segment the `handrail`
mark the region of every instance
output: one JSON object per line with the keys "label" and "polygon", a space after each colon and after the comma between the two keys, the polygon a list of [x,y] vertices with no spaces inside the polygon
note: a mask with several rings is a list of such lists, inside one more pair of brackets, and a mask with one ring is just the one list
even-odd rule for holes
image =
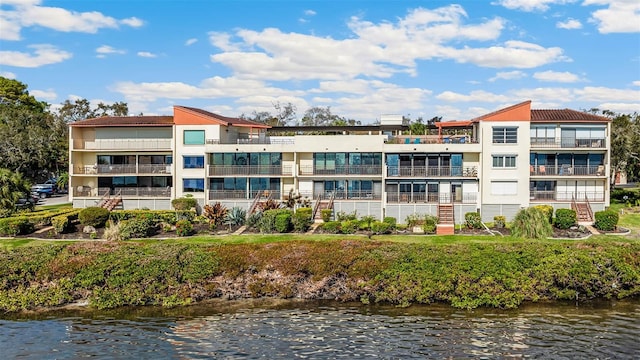
{"label": "handrail", "polygon": [[260,198],[261,198],[262,192],[257,192],[255,197],[249,209],[247,216],[248,216],[252,215],[255,211]]}
{"label": "handrail", "polygon": [[110,198],[110,189],[107,189],[98,202],[97,200],[97,206],[100,207],[104,207],[104,206],[108,201]]}
{"label": "handrail", "polygon": [[329,202],[328,209],[333,209],[334,201],[336,194],[336,192],[334,191],[331,196]]}
{"label": "handrail", "polygon": [[587,210],[591,221],[593,221],[594,220],[593,211],[591,207],[590,203],[588,199],[588,196],[585,195],[585,201],[587,206]]}
{"label": "handrail", "polygon": [[321,194],[318,194],[316,198],[316,202],[313,209],[312,219],[315,219],[318,211],[321,199]]}

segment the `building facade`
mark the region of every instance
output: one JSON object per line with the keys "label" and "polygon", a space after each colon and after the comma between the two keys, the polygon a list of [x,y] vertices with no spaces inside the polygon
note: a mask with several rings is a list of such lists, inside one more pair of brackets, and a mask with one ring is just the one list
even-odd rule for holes
{"label": "building facade", "polygon": [[454,223],[464,222],[464,213],[479,211],[484,221],[493,221],[494,216],[503,215],[510,219],[522,208],[538,204],[549,204],[559,209],[587,204],[591,213],[609,206],[610,142],[610,119],[572,110],[532,110],[528,101],[471,120],[436,123],[431,130],[422,134],[411,134],[398,116],[383,116],[378,126],[327,127],[317,128],[289,127],[277,128],[241,119],[225,117],[195,108],[175,106],[173,116],[106,117],[75,122],[70,125],[70,197],[74,207],[96,206],[107,198],[118,197],[121,208],[171,209],[170,200],[187,195],[195,197],[201,205],[219,202],[229,207],[239,206],[248,209],[262,196],[283,200],[294,194],[309,198],[314,203],[330,200],[334,212],[357,212],[358,216],[371,215],[379,219],[391,215],[401,222],[410,214],[431,214],[443,217],[442,209],[445,205],[451,208]]}

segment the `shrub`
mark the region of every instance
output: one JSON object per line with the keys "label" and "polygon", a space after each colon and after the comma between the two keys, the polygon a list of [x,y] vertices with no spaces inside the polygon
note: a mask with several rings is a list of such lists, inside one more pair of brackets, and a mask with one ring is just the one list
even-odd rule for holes
{"label": "shrub", "polygon": [[14,217],[2,219],[0,223],[0,234],[12,236],[28,234],[33,232],[35,228],[33,223],[29,219],[25,217]]}
{"label": "shrub", "polygon": [[302,207],[297,209],[292,219],[294,231],[299,232],[306,232],[309,228],[311,224],[312,209],[308,207]]}
{"label": "shrub", "polygon": [[597,229],[605,231],[614,231],[619,221],[619,217],[618,213],[612,210],[605,210],[603,211],[599,211],[594,214],[595,217],[595,221],[594,225]]}
{"label": "shrub", "polygon": [[122,222],[121,231],[122,234],[125,239],[138,238],[143,238],[151,236],[155,234],[156,230],[156,223],[149,217],[136,217]]}
{"label": "shrub", "polygon": [[[285,208],[283,209],[275,209],[267,210],[263,212],[258,226],[261,232],[265,233],[282,232],[288,232],[278,230],[278,226],[281,229],[286,226],[286,228],[290,228],[291,220],[290,222],[291,214],[291,210]],[[280,214],[288,214],[288,218],[284,217],[279,220],[276,220]]]}
{"label": "shrub", "polygon": [[192,197],[183,197],[172,200],[171,204],[175,210],[189,210],[193,208],[196,208],[198,204],[196,199]]}
{"label": "shrub", "polygon": [[550,224],[553,223],[553,214],[554,210],[553,206],[549,205],[535,205],[534,207],[541,211],[545,216]]}
{"label": "shrub", "polygon": [[348,213],[341,211],[336,214],[336,220],[341,222],[343,221],[356,220],[357,218],[357,211],[354,210],[352,213]]}
{"label": "shrub", "polygon": [[333,209],[322,209],[321,212],[321,217],[323,221],[324,222],[330,222],[333,214]]}
{"label": "shrub", "polygon": [[556,210],[555,221],[555,226],[560,229],[568,229],[577,224],[577,219],[576,212],[572,209],[562,208]]}
{"label": "shrub", "polygon": [[222,225],[228,212],[228,210],[225,206],[218,202],[214,203],[216,204],[210,205],[205,205],[203,209],[203,216],[210,220],[210,227],[214,229]]}
{"label": "shrub", "polygon": [[229,211],[228,211],[226,215],[224,220],[224,224],[230,227],[235,227],[244,225],[246,220],[246,211],[242,208],[238,207],[234,207]]}
{"label": "shrub", "polygon": [[256,212],[247,217],[246,223],[247,227],[248,228],[252,229],[254,228],[258,228],[261,221],[262,216],[262,212]]}
{"label": "shrub", "polygon": [[619,203],[626,204],[635,204],[637,200],[640,200],[640,192],[636,191],[624,189],[613,189],[611,192],[611,200],[614,200]]}
{"label": "shrub", "polygon": [[187,220],[179,220],[176,224],[176,234],[179,236],[188,236],[192,234],[193,232],[193,226],[191,222]]}
{"label": "shrub", "polygon": [[341,229],[341,223],[337,221],[330,221],[322,224],[322,228],[324,232],[335,234],[340,233]]}
{"label": "shrub", "polygon": [[92,226],[96,228],[104,227],[104,226],[109,218],[110,213],[109,210],[101,207],[89,207],[82,209],[78,215],[78,218],[81,224],[85,226]]}
{"label": "shrub", "polygon": [[376,218],[370,215],[366,215],[368,216],[363,216],[360,220],[360,228],[363,230],[368,230],[371,228],[371,224],[376,220]]}
{"label": "shrub", "polygon": [[497,228],[501,229],[505,227],[506,225],[506,217],[501,215],[496,215],[498,216],[494,216],[494,226]]}
{"label": "shrub", "polygon": [[420,225],[424,223],[423,217],[421,215],[417,214],[414,213],[407,216],[405,220],[407,227],[411,228],[415,226]]}
{"label": "shrub", "polygon": [[424,223],[422,227],[424,232],[427,233],[435,233],[438,221],[438,217],[431,215],[425,215],[424,219]]}
{"label": "shrub", "polygon": [[513,221],[511,229],[513,236],[530,239],[544,239],[552,235],[553,231],[551,224],[547,220],[547,216],[540,210],[535,207],[530,207],[521,210],[517,213]]}
{"label": "shrub", "polygon": [[371,225],[371,231],[375,234],[386,234],[391,232],[392,225],[390,223],[378,221],[374,221]]}
{"label": "shrub", "polygon": [[345,220],[340,222],[340,228],[342,233],[345,234],[352,234],[356,233],[359,228],[359,221],[356,219],[351,219],[349,220]]}
{"label": "shrub", "polygon": [[282,204],[276,200],[270,198],[265,201],[261,203],[260,204],[259,206],[263,213],[264,212],[270,210],[274,210],[282,208],[284,205],[286,208],[286,205]]}
{"label": "shrub", "polygon": [[125,240],[125,239],[122,232],[122,223],[117,223],[111,220],[110,219],[105,229],[103,236],[104,239],[108,241],[120,241]]}
{"label": "shrub", "polygon": [[467,212],[469,213],[465,213],[465,223],[468,228],[473,229],[481,229],[482,227],[481,217],[479,213],[475,212]]}
{"label": "shrub", "polygon": [[286,233],[291,231],[292,227],[292,222],[291,220],[292,216],[292,212],[289,210],[285,211],[284,211],[277,214],[275,220],[275,228],[276,232],[281,233]]}
{"label": "shrub", "polygon": [[389,224],[390,226],[390,230],[395,230],[397,226],[397,222],[395,217],[384,217],[383,220],[383,222]]}
{"label": "shrub", "polygon": [[57,216],[52,217],[51,220],[52,225],[56,233],[59,234],[70,232],[73,229],[72,224],[75,217],[76,219],[78,215],[74,213],[69,214],[65,214]]}

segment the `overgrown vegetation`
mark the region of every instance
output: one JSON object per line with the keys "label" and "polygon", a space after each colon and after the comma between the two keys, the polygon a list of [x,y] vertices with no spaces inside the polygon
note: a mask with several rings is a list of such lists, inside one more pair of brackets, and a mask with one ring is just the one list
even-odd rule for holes
{"label": "overgrown vegetation", "polygon": [[521,209],[516,215],[511,226],[512,236],[530,239],[545,239],[551,236],[553,232],[552,226],[548,220],[548,215],[544,214],[541,210],[536,207],[528,207],[530,208]]}

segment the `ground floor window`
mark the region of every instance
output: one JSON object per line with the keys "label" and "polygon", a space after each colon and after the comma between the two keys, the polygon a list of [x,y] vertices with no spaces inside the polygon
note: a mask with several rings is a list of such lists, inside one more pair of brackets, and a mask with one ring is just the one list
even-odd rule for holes
{"label": "ground floor window", "polygon": [[366,180],[353,180],[336,180],[314,181],[314,197],[321,196],[326,198],[333,196],[337,199],[380,199],[382,191],[382,186],[380,181]]}

